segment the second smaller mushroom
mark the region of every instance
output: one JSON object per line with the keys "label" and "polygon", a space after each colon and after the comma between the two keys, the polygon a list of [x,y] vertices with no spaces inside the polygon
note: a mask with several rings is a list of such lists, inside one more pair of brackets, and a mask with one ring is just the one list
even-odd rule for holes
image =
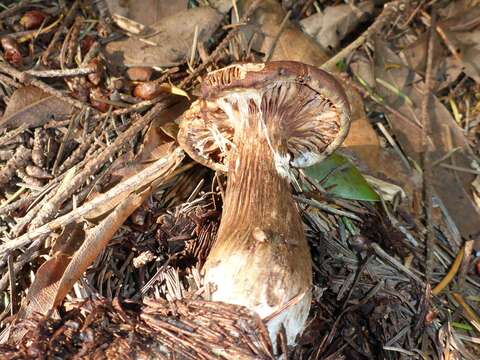
{"label": "second smaller mushroom", "polygon": [[202,84],[202,95],[183,116],[178,137],[179,143],[193,159],[215,170],[229,173],[221,222],[216,240],[205,264],[205,281],[213,284],[212,300],[247,306],[266,319],[271,339],[275,345],[280,328],[285,327],[288,345],[294,345],[296,336],[303,330],[310,309],[312,277],[311,257],[299,211],[290,191],[291,167],[306,167],[318,162],[331,153],[342,143],[349,129],[350,110],[346,96],[340,84],[328,73],[311,66],[295,62],[236,64],[208,74]]}

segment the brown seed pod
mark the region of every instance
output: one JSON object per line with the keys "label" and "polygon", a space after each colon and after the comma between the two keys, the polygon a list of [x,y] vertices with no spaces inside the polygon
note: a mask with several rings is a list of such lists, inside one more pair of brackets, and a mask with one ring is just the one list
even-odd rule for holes
{"label": "brown seed pod", "polygon": [[107,99],[108,101],[108,96],[101,88],[97,87],[91,89],[89,95],[91,105],[98,110],[102,112],[107,112],[110,106],[106,101]]}
{"label": "brown seed pod", "polygon": [[93,45],[96,41],[96,40],[93,36],[89,35],[87,35],[82,39],[80,49],[81,47],[81,52],[82,56],[83,56],[88,53],[88,52]]}
{"label": "brown seed pod", "polygon": [[39,28],[44,21],[47,17],[48,15],[44,12],[40,10],[32,10],[25,13],[20,20],[20,23],[25,29],[30,30]]}
{"label": "brown seed pod", "polygon": [[150,100],[155,98],[163,92],[162,84],[158,83],[154,81],[151,81],[142,83],[136,85],[133,91],[133,95],[136,97],[146,100]]}
{"label": "brown seed pod", "polygon": [[0,42],[4,50],[4,56],[6,60],[6,61],[15,66],[19,66],[21,65],[23,61],[23,57],[20,51],[19,46],[15,39],[14,39],[10,37],[6,36],[1,38]]}
{"label": "brown seed pod", "polygon": [[93,70],[94,72],[87,75],[88,80],[93,84],[98,86],[100,83],[102,79],[102,74],[104,67],[102,62],[100,58],[96,57],[97,58],[94,58],[89,62],[87,66]]}
{"label": "brown seed pod", "polygon": [[150,67],[132,67],[127,70],[127,74],[129,78],[133,81],[148,81],[150,80],[153,73],[153,69]]}

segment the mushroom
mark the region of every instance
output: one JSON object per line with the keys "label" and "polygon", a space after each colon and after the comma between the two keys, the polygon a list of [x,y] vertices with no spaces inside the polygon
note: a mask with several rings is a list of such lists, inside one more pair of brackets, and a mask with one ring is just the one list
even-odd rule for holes
{"label": "mushroom", "polygon": [[247,306],[266,320],[273,345],[283,324],[288,345],[294,345],[296,336],[303,330],[309,312],[311,300],[312,270],[311,257],[300,214],[290,191],[291,167],[308,167],[329,155],[342,143],[349,129],[350,111],[346,96],[340,84],[329,74],[312,66],[296,62],[278,61],[280,62],[235,64],[210,73],[203,79],[200,99],[194,102],[181,119],[178,140],[183,149],[196,161],[215,170],[228,173],[227,187],[224,198],[223,213],[217,237],[204,265],[205,281],[212,284],[212,300]]}

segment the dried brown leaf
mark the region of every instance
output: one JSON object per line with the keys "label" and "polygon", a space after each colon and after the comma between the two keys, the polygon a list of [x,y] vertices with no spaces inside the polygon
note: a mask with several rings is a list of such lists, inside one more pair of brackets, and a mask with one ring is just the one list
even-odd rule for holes
{"label": "dried brown leaf", "polygon": [[[66,226],[61,235],[55,240],[55,244],[52,250],[53,256],[49,259],[38,268],[35,278],[28,291],[26,299],[16,316],[17,320],[27,319],[35,313],[46,314],[53,309],[54,301],[60,280],[71,259],[71,257],[81,242],[84,238],[84,233],[80,226],[76,222]],[[20,340],[24,334],[24,331],[18,331],[11,334],[10,340],[13,342]]]}
{"label": "dried brown leaf", "polygon": [[[111,186],[120,182],[136,176],[143,170],[150,166],[153,160],[168,159],[169,155],[171,155],[175,148],[174,143],[171,141],[167,142],[158,143],[154,150],[156,158],[149,158],[148,161],[137,161],[139,160],[123,162],[126,158],[122,157],[118,158],[115,163],[120,168],[113,172],[112,179],[108,185]],[[128,196],[128,193],[120,193],[120,194],[97,206],[86,214],[84,217],[92,220],[99,218],[116,206]],[[160,174],[153,174],[151,177],[145,177],[142,181],[141,187],[155,180]],[[100,193],[95,192],[88,198],[91,200],[100,195]],[[130,153],[125,156],[128,158]]]}
{"label": "dried brown leaf", "polygon": [[[148,188],[140,193],[131,193],[119,204],[115,210],[111,213],[95,227],[85,232],[77,224],[75,227],[67,226],[62,239],[57,241],[62,243],[57,245],[58,251],[38,269],[35,279],[28,292],[27,301],[22,307],[16,316],[16,320],[27,319],[35,313],[46,315],[63,301],[65,297],[86,270],[105,247],[116,232],[132,212],[141,205],[152,189]],[[11,334],[10,342],[18,342],[26,332],[19,331]],[[84,241],[77,250],[78,244]]]}
{"label": "dried brown leaf", "polygon": [[373,12],[374,6],[373,1],[364,1],[357,4],[344,4],[326,7],[324,11],[310,16],[299,22],[304,32],[311,36],[323,47],[327,49],[337,49],[341,41],[363,21],[365,21],[369,14]]}
{"label": "dried brown leaf", "polygon": [[194,37],[195,27],[198,26],[199,33],[198,42],[201,43],[207,41],[219,25],[222,19],[222,15],[212,8],[206,7],[199,7],[186,10],[165,18],[152,26],[152,36],[144,35],[141,41],[137,38],[130,38],[126,40],[115,41],[108,44],[106,48],[107,52],[113,59],[117,63],[128,66],[151,66],[166,67],[178,65],[185,62],[190,53]]}
{"label": "dried brown leaf", "polygon": [[167,1],[161,0],[143,0],[140,7],[136,1],[107,0],[106,2],[110,11],[114,15],[120,15],[147,26],[155,23],[166,17],[171,16],[179,12],[187,9],[188,1],[186,0],[171,0]]}
{"label": "dried brown leaf", "polygon": [[[434,64],[435,74],[433,78],[441,83],[437,87],[443,88],[449,85],[456,80],[462,71],[479,83],[480,81],[480,68],[478,65],[480,61],[480,7],[469,5],[468,1],[459,1],[458,4],[448,7],[441,13],[445,16],[437,24],[437,35],[438,41],[435,42],[434,51],[436,55],[433,60]],[[423,73],[426,65],[428,33],[423,33],[412,43],[402,50],[402,57],[409,65],[414,70],[418,73]],[[452,49],[455,49],[457,56],[452,55]],[[426,21],[430,21],[429,17]]]}
{"label": "dried brown leaf", "polygon": [[[275,46],[270,60],[289,60],[300,61],[312,65],[319,66],[330,58],[328,52],[319,45],[309,36],[305,34],[292,22],[288,21],[283,29],[281,29],[281,24],[286,15],[280,3],[274,0],[263,0],[256,9],[250,18],[249,25],[245,27],[242,31],[247,43],[251,40],[253,35],[255,35],[252,48],[257,51],[266,54],[268,53],[274,44],[278,34],[280,34]],[[241,0],[238,5],[241,15],[250,5],[253,0]]]}
{"label": "dried brown leaf", "polygon": [[59,282],[53,305],[58,306],[76,282],[106,246],[115,233],[129,216],[139,207],[150,193],[151,187],[140,193],[131,193],[115,208],[116,209],[95,227],[86,231],[86,235],[85,240],[68,265],[62,277]]}
{"label": "dried brown leaf", "polygon": [[474,79],[480,85],[480,28],[473,31],[463,32],[453,32],[445,31],[450,40],[459,52],[461,60],[463,71],[466,75]]}
{"label": "dried brown leaf", "polygon": [[410,211],[418,211],[415,208],[415,199],[420,190],[420,176],[409,169],[404,165],[398,155],[393,151],[381,146],[377,133],[373,128],[365,112],[362,99],[358,93],[352,89],[348,89],[347,93],[350,103],[352,111],[352,121],[350,130],[348,135],[342,146],[342,151],[365,173],[398,185],[408,194],[408,202],[406,205]]}
{"label": "dried brown leaf", "polygon": [[[405,117],[393,117],[390,123],[394,134],[408,156],[419,164],[422,150],[422,129],[420,124],[421,114],[421,103],[424,95],[422,91],[424,87],[422,79],[402,63],[401,59],[383,42],[377,39],[375,49],[375,77],[390,85],[390,89],[381,84],[377,85],[376,90],[390,106],[399,111]],[[455,172],[437,165],[433,170],[432,178],[435,191],[445,205],[464,237],[469,238],[480,231],[480,226],[478,225],[479,211],[472,200],[470,187],[473,180],[473,175],[462,172]],[[471,161],[468,154],[468,143],[463,131],[457,124],[450,113],[437,98],[433,97],[429,113],[431,126],[431,149],[433,161],[441,158],[447,154],[454,148],[460,148],[450,157],[455,161],[456,165],[468,168]],[[391,89],[396,89],[394,93]]]}
{"label": "dried brown leaf", "polygon": [[26,86],[15,91],[8,102],[4,115],[0,120],[0,128],[15,128],[24,125],[30,128],[41,126],[53,119],[63,119],[72,113],[73,107],[61,99],[46,93],[37,87],[31,86]]}

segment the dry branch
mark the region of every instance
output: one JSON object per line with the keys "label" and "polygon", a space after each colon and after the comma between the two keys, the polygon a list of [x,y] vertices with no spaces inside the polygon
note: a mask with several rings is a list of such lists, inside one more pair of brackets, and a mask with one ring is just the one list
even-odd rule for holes
{"label": "dry branch", "polygon": [[118,196],[138,189],[148,184],[158,178],[164,178],[174,170],[183,159],[183,151],[176,149],[165,158],[158,160],[147,168],[136,175],[117,185],[107,192],[97,197],[67,214],[57,218],[15,239],[9,240],[0,246],[0,257],[2,257],[12,250],[25,246],[37,238],[43,235],[47,235],[59,228],[81,218],[97,207],[106,203]]}

